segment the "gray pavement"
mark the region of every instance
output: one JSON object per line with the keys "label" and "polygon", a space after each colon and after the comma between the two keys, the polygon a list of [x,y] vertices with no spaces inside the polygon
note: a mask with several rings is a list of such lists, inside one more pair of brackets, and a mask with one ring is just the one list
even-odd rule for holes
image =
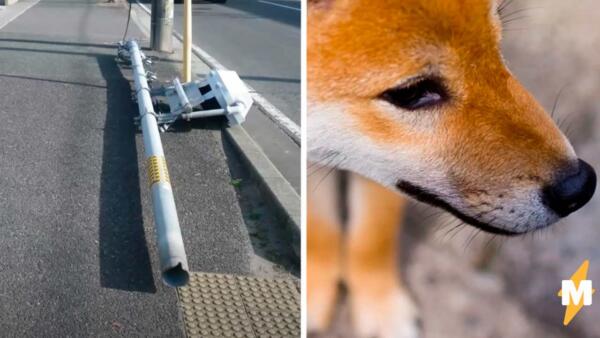
{"label": "gray pavement", "polygon": [[[117,67],[113,43],[121,38],[127,14],[120,5],[72,0],[43,0],[0,30],[0,185],[0,243],[4,259],[0,261],[0,332],[5,336],[183,336],[175,291],[162,286],[157,268],[153,217],[145,176],[141,135],[134,129],[133,118],[137,113],[128,78],[128,70]],[[252,274],[254,255],[232,179],[218,119],[194,123],[193,127],[162,135],[190,265],[195,271]],[[173,63],[158,62],[158,73],[174,73]],[[142,36],[133,24],[129,36]]]}

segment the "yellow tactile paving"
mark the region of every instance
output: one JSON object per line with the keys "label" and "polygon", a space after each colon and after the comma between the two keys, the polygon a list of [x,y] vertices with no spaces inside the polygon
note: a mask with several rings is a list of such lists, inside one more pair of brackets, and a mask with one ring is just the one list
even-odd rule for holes
{"label": "yellow tactile paving", "polygon": [[193,272],[188,286],[178,289],[179,298],[188,337],[300,337],[300,296],[296,282],[291,279],[269,279],[243,276]]}

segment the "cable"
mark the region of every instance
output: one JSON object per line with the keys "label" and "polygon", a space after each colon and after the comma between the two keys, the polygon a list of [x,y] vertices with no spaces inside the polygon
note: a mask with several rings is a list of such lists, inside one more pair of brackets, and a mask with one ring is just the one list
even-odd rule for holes
{"label": "cable", "polygon": [[132,7],[132,0],[128,0],[129,5],[128,16],[126,25],[122,41],[125,41],[125,39],[127,35],[129,27],[131,15]]}

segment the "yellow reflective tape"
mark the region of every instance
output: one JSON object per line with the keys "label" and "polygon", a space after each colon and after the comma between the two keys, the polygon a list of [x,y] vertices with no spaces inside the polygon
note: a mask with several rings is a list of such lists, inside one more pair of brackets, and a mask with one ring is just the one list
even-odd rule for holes
{"label": "yellow reflective tape", "polygon": [[170,180],[168,172],[165,158],[162,156],[152,156],[147,159],[147,165],[149,185],[151,186],[156,183],[163,182],[170,183]]}

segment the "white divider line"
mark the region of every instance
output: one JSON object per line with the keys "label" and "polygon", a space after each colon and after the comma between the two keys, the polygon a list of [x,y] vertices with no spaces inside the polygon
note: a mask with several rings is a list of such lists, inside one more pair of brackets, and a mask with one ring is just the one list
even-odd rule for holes
{"label": "white divider line", "polygon": [[[259,109],[262,112],[270,119],[299,146],[301,145],[301,134],[300,127],[290,119],[264,97],[246,83],[246,85],[249,89],[253,98]],[[227,68],[206,52],[194,44],[192,44],[192,52],[209,66],[210,68],[218,70],[227,70]],[[151,11],[143,4],[138,0],[136,0],[137,4],[149,15],[151,15]],[[178,40],[183,41],[183,36],[174,30],[173,34]]]}
{"label": "white divider line", "polygon": [[12,14],[8,14],[9,10],[20,5],[19,3],[11,5],[9,6],[13,6],[12,8],[7,6],[8,7],[4,8],[4,12],[6,13],[9,18],[8,20],[4,22],[0,22],[0,30],[2,29],[11,22],[23,14],[29,9],[38,3],[41,0],[35,0],[31,2],[25,2],[21,4],[24,6],[19,12]]}
{"label": "white divider line", "polygon": [[264,0],[259,0],[258,2],[275,6],[288,9],[299,11],[302,9],[294,7],[285,5],[272,2]]}

